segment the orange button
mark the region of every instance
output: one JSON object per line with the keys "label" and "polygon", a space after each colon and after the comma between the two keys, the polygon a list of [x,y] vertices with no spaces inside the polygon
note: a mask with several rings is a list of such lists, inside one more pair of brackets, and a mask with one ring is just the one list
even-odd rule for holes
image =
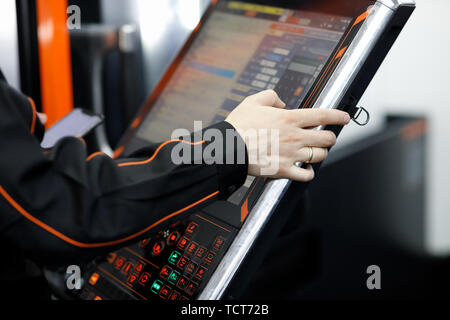
{"label": "orange button", "polygon": [[220,236],[218,236],[215,240],[213,244],[213,249],[216,251],[220,251],[220,250],[224,244],[226,240],[225,239],[224,237]]}
{"label": "orange button", "polygon": [[139,273],[142,272],[146,264],[145,262],[141,261],[140,261],[136,264],[135,269],[135,271]]}
{"label": "orange button", "polygon": [[168,237],[167,239],[167,243],[170,247],[171,246],[175,245],[178,240],[180,237],[180,233],[176,231],[172,232]]}
{"label": "orange button", "polygon": [[165,299],[169,298],[170,295],[172,290],[168,286],[164,286],[161,290],[159,294],[161,298]]}
{"label": "orange button", "polygon": [[107,260],[109,263],[113,263],[115,259],[117,256],[117,254],[115,253],[110,253],[107,259]]}
{"label": "orange button", "polygon": [[123,267],[122,269],[122,273],[126,275],[128,275],[131,271],[133,268],[133,264],[130,262],[126,262]]}
{"label": "orange button", "polygon": [[100,276],[99,275],[98,273],[93,273],[90,278],[89,281],[90,284],[94,286],[98,281]]}
{"label": "orange button", "polygon": [[188,279],[186,277],[182,276],[179,280],[177,284],[177,287],[183,290],[186,286],[188,282]]}
{"label": "orange button", "polygon": [[165,246],[164,242],[160,241],[160,242],[155,243],[152,249],[152,254],[155,256],[159,256],[163,251]]}
{"label": "orange button", "polygon": [[194,242],[193,242],[189,244],[186,250],[186,253],[191,254],[189,255],[193,255],[196,252],[198,245]]}
{"label": "orange button", "polygon": [[173,291],[169,298],[169,300],[178,300],[179,296],[180,298],[180,293],[176,292],[178,291]]}
{"label": "orange button", "polygon": [[186,237],[182,237],[179,241],[177,246],[180,250],[184,251],[188,245],[190,241]]}
{"label": "orange button", "polygon": [[130,286],[133,286],[134,284],[138,279],[138,275],[134,274],[130,274],[130,277],[129,275],[128,281],[127,281]]}
{"label": "orange button", "polygon": [[207,270],[208,269],[202,266],[197,270],[197,271],[195,275],[195,276],[198,280],[202,280]]}
{"label": "orange button", "polygon": [[188,226],[186,230],[186,233],[191,235],[197,230],[198,226],[198,224],[194,222],[191,222]]}
{"label": "orange button", "polygon": [[123,266],[125,264],[126,260],[124,257],[121,257],[117,258],[114,264],[115,268],[118,270],[120,270]]}
{"label": "orange button", "polygon": [[204,258],[204,262],[208,265],[210,265],[214,259],[216,255],[214,252],[210,251],[207,255],[205,259]]}
{"label": "orange button", "polygon": [[190,259],[185,256],[182,256],[178,262],[177,265],[178,268],[183,269],[184,269],[185,266],[189,263]]}
{"label": "orange button", "polygon": [[202,259],[203,259],[207,252],[207,249],[205,247],[201,246],[197,249],[197,250],[195,254],[196,257],[201,260]]}
{"label": "orange button", "polygon": [[168,277],[172,270],[173,269],[168,266],[164,266],[161,270],[160,275],[160,277],[164,279],[164,281]]}
{"label": "orange button", "polygon": [[145,239],[143,240],[139,243],[139,247],[141,248],[145,248],[148,244],[149,243],[149,239]]}
{"label": "orange button", "polygon": [[151,277],[149,273],[146,272],[142,274],[139,280],[139,283],[144,286],[147,284]]}

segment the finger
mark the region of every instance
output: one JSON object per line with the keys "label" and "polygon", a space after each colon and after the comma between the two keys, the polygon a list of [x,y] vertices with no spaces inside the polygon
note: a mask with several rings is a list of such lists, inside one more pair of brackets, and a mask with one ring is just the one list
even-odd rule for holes
{"label": "finger", "polygon": [[289,170],[287,174],[287,178],[295,181],[304,182],[308,182],[314,179],[315,175],[315,173],[312,167],[312,166],[309,165],[306,169],[298,167],[294,165],[289,169]]}
{"label": "finger", "polygon": [[324,130],[303,129],[301,135],[302,135],[301,146],[312,147],[325,148],[329,148],[335,145],[337,140],[336,136],[332,131]]}
{"label": "finger", "polygon": [[297,113],[296,118],[297,116],[299,126],[302,128],[306,128],[315,127],[323,125],[345,125],[349,123],[351,119],[348,113],[339,110],[331,109],[300,109],[298,110],[290,110],[294,113]]}
{"label": "finger", "polygon": [[[303,163],[318,163],[322,162],[327,158],[328,154],[328,149],[324,148],[309,147],[305,147],[305,148],[300,149],[298,153],[297,160]],[[311,155],[311,151],[312,149],[312,153]]]}
{"label": "finger", "polygon": [[264,106],[270,106],[278,108],[285,108],[286,104],[280,99],[277,93],[273,90],[266,90],[258,93],[250,97],[254,100],[254,101]]}
{"label": "finger", "polygon": [[48,119],[47,115],[43,113],[39,113],[39,111],[37,114],[39,119],[42,124],[46,124],[46,123]]}

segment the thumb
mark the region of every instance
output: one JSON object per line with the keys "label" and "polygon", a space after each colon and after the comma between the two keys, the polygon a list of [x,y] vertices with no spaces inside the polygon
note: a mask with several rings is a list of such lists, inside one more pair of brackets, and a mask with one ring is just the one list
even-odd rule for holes
{"label": "thumb", "polygon": [[42,124],[45,124],[47,122],[48,118],[46,114],[42,113],[37,112],[39,113],[37,113],[39,119]]}

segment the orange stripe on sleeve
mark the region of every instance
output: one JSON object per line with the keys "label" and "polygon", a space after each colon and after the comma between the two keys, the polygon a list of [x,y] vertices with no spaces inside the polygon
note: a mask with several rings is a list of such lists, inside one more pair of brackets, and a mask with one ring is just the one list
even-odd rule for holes
{"label": "orange stripe on sleeve", "polygon": [[94,157],[102,155],[105,155],[105,153],[101,152],[95,152],[86,159],[87,162],[91,161]]}
{"label": "orange stripe on sleeve", "polygon": [[115,150],[113,155],[113,159],[117,159],[123,152],[125,150],[125,146],[121,146]]}
{"label": "orange stripe on sleeve", "polygon": [[153,155],[153,156],[146,160],[145,161],[135,162],[122,163],[117,166],[122,167],[142,165],[143,165],[147,164],[153,161],[161,150],[166,146],[169,144],[178,142],[181,143],[189,144],[192,146],[203,144],[207,141],[203,141],[205,140],[199,142],[193,143],[182,140],[169,140],[160,145],[157,149]]}
{"label": "orange stripe on sleeve", "polygon": [[80,248],[96,248],[112,246],[132,240],[146,233],[163,222],[184,212],[214,197],[218,195],[220,191],[217,191],[192,204],[187,206],[182,209],[172,213],[163,218],[144,229],[136,233],[121,239],[100,243],[85,243],[74,240],[41,221],[28,212],[10,196],[2,186],[0,186],[0,193],[10,205],[24,217],[31,222],[54,236],[67,243]]}
{"label": "orange stripe on sleeve", "polygon": [[[148,159],[143,161],[137,162],[130,162],[118,164],[118,167],[122,167],[133,166],[142,165],[150,163],[155,159],[158,154],[162,149],[163,148],[169,144],[178,142],[180,143],[184,143],[189,144],[193,146],[203,144],[206,142],[202,141],[194,143],[187,142],[183,140],[169,140],[160,145],[152,156]],[[101,155],[105,155],[105,153],[101,152],[96,152],[89,156],[86,160],[87,162],[91,161],[94,157]],[[113,160],[115,157],[114,155]]]}
{"label": "orange stripe on sleeve", "polygon": [[30,131],[31,134],[34,134],[36,125],[37,112],[34,100],[30,97],[28,97],[28,101],[30,102],[32,110],[32,121]]}

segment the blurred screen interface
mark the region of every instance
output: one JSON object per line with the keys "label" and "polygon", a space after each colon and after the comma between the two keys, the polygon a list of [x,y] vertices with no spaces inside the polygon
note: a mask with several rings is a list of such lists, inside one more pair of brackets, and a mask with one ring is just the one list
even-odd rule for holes
{"label": "blurred screen interface", "polygon": [[137,138],[151,142],[157,142],[169,138],[174,129],[183,128],[193,131],[194,121],[202,120],[204,127],[224,120],[227,116],[245,97],[266,89],[274,89],[287,104],[289,108],[297,108],[302,101],[350,23],[351,18],[237,2],[221,2],[208,19],[175,72],[144,120],[137,133]]}

